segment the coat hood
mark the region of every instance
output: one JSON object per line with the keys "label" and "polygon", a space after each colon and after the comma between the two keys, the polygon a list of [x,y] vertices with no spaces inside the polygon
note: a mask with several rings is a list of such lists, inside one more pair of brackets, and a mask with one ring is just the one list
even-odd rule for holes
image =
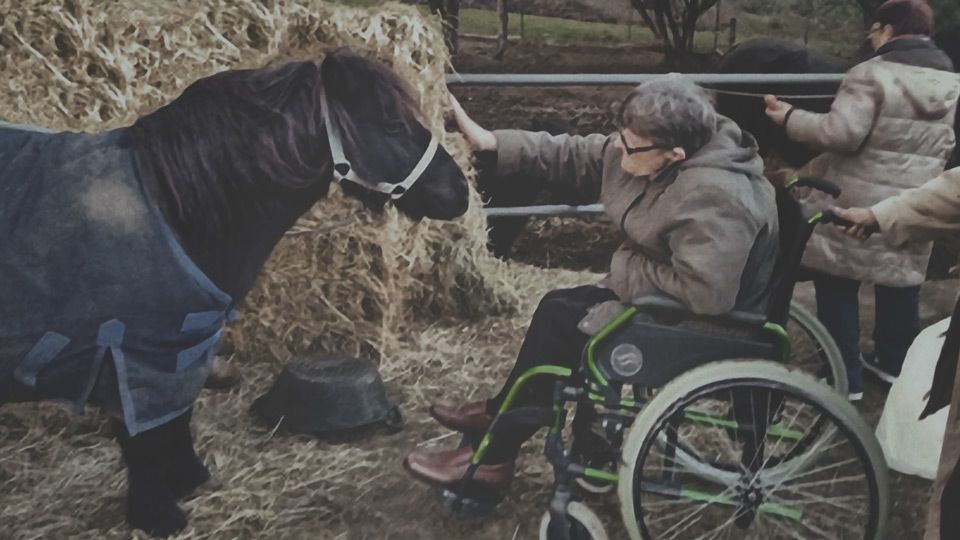
{"label": "coat hood", "polygon": [[680,171],[691,169],[700,168],[718,169],[745,175],[752,178],[763,178],[763,162],[758,153],[758,146],[754,137],[749,133],[741,130],[737,124],[728,118],[718,115],[717,127],[714,135],[706,145],[695,153],[680,165]]}
{"label": "coat hood", "polygon": [[893,41],[878,49],[876,57],[884,61],[901,64],[890,70],[895,84],[901,89],[907,99],[917,112],[919,118],[940,118],[952,110],[960,96],[958,89],[960,82],[960,76],[953,72],[954,67],[950,58],[929,39],[923,38],[902,38]]}

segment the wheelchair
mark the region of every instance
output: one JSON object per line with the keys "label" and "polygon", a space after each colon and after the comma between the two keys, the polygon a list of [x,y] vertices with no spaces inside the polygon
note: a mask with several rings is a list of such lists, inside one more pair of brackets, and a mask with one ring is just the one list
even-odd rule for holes
{"label": "wheelchair", "polygon": [[[585,502],[590,492],[602,492],[615,486],[626,531],[632,540],[714,539],[883,538],[889,506],[889,484],[884,457],[872,432],[846,398],[846,375],[833,342],[812,316],[790,305],[804,248],[816,224],[841,221],[827,212],[807,215],[790,191],[794,187],[810,187],[838,197],[839,189],[825,180],[805,176],[777,189],[781,249],[766,315],[736,312],[708,317],[691,314],[684,304],[664,296],[641,297],[590,339],[583,351],[580,370],[544,364],[530,369],[515,382],[488,431],[477,442],[471,465],[458,487],[440,491],[448,509],[468,514],[481,512],[498,501],[498,494],[471,491],[470,479],[501,428],[522,423],[548,427],[544,452],[554,471],[553,493],[540,525],[540,540],[606,540],[603,523]],[[557,376],[552,409],[511,407],[516,395],[531,378]],[[792,339],[784,328],[791,321],[806,332],[814,345],[810,363],[790,366]],[[566,430],[568,407],[576,410],[571,429]]]}

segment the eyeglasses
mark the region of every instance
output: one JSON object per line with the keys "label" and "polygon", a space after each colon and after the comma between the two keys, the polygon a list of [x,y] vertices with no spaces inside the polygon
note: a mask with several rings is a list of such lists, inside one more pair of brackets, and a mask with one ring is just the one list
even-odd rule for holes
{"label": "eyeglasses", "polygon": [[654,145],[635,147],[630,147],[627,143],[622,131],[619,134],[622,145],[624,149],[628,155],[632,155],[638,153],[651,151],[657,149],[664,149],[664,147],[659,145]]}

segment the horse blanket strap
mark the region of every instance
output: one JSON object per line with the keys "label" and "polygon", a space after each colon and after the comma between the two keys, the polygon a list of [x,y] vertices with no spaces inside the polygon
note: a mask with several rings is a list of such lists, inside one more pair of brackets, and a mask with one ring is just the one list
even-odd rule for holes
{"label": "horse blanket strap", "polygon": [[197,397],[205,381],[233,301],[217,287],[191,262],[145,191],[124,129],[97,134],[52,133],[8,125],[0,126],[0,404],[7,400],[13,387],[25,387],[36,398],[61,402],[79,413],[88,399],[95,399],[124,422],[132,435],[154,427],[183,413]]}
{"label": "horse blanket strap", "polygon": [[439,142],[433,134],[427,148],[419,161],[405,179],[399,183],[381,182],[371,182],[359,177],[355,172],[350,162],[345,155],[342,145],[342,138],[336,125],[331,121],[328,102],[325,90],[321,81],[320,97],[323,119],[325,124],[334,165],[334,178],[338,183],[344,180],[350,181],[371,190],[389,195],[392,200],[400,199],[408,192],[410,188],[423,174],[435,156]]}

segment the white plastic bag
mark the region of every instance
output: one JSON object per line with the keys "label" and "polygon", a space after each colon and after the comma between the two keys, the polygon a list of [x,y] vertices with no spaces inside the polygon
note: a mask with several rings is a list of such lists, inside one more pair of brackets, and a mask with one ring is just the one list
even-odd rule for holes
{"label": "white plastic bag", "polygon": [[942,345],[951,319],[947,318],[923,330],[917,337],[906,354],[901,374],[892,386],[876,431],[877,436],[889,467],[902,473],[915,475],[929,479],[935,479],[949,408],[945,408],[921,421],[919,417],[927,402],[926,396],[930,389]]}

